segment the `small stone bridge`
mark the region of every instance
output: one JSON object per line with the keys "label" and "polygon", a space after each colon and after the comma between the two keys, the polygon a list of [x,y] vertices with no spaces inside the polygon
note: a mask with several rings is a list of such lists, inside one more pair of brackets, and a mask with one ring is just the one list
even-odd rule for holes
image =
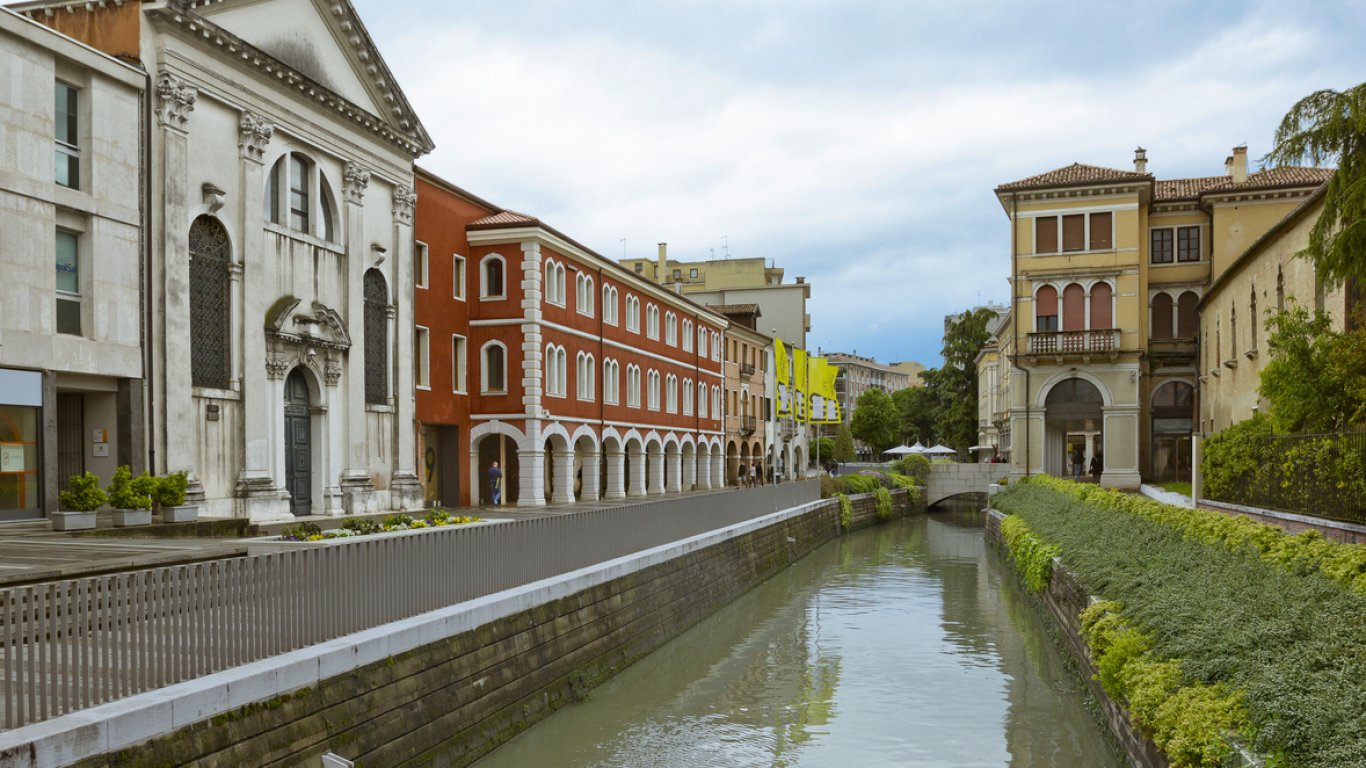
{"label": "small stone bridge", "polygon": [[1008,475],[1010,467],[1006,464],[972,463],[931,463],[926,492],[926,505],[931,506],[950,497],[972,493],[986,495],[990,484],[997,482]]}

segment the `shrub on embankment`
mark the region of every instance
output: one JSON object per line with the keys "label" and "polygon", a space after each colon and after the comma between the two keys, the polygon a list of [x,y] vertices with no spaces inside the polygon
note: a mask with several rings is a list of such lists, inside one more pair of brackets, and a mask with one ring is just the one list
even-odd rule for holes
{"label": "shrub on embankment", "polygon": [[[1169,752],[1174,765],[1216,765],[1218,748],[1207,751],[1200,734],[1237,735],[1285,768],[1366,767],[1366,597],[1357,563],[1362,547],[1285,534],[1249,521],[1210,518],[1211,513],[1160,505],[1142,499],[1049,479],[1016,485],[994,497],[995,507],[1018,518],[1043,546],[1056,546],[1064,563],[1090,593],[1118,603],[1098,635],[1093,626],[1104,616],[1087,616],[1096,660],[1117,698],[1127,702],[1136,721],[1163,747],[1187,754],[1184,758]],[[1194,737],[1163,729],[1183,721],[1204,723]],[[1242,724],[1236,706],[1247,714]]]}

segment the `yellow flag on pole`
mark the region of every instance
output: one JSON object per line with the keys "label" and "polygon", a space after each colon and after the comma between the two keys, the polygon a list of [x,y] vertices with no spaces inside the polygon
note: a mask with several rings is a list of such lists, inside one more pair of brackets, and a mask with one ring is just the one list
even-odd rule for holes
{"label": "yellow flag on pole", "polygon": [[776,395],[776,416],[788,416],[792,414],[791,384],[791,369],[787,350],[783,343],[780,339],[775,338],[774,342],[775,352],[775,386],[777,390]]}

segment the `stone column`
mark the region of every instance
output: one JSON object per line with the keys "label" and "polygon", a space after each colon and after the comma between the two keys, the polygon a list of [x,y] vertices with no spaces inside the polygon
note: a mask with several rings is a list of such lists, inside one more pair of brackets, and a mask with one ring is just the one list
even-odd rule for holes
{"label": "stone column", "polygon": [[557,450],[553,456],[554,470],[552,494],[552,502],[556,504],[572,504],[576,502],[573,489],[575,453],[571,448],[566,450]]}
{"label": "stone column", "polygon": [[[265,401],[259,404],[259,408],[267,415],[272,445],[284,447],[285,439],[284,414],[284,392],[285,378],[294,365],[293,361],[283,357],[270,356],[265,363],[267,378]],[[280,487],[271,495],[263,493],[249,497],[243,502],[248,519],[254,522],[260,522],[284,519],[290,515],[290,497],[284,485],[286,474],[286,455],[284,450],[273,450],[271,454],[270,477],[279,478]]]}
{"label": "stone column", "polygon": [[518,450],[519,465],[519,497],[516,506],[523,507],[536,507],[545,506],[545,485],[544,468],[545,454],[543,450]]}
{"label": "stone column", "polygon": [[622,450],[605,452],[607,464],[607,485],[604,498],[609,499],[620,499],[626,497],[625,454]]}
{"label": "stone column", "polygon": [[344,450],[342,442],[345,404],[342,392],[339,386],[343,373],[342,363],[330,353],[325,363],[325,389],[322,395],[328,412],[324,415],[325,441],[322,465],[323,483],[323,502],[325,513],[329,515],[341,515],[345,513],[344,498],[340,485],[341,472],[344,465]]}
{"label": "stone column", "polygon": [[664,455],[662,447],[647,454],[648,462],[648,494],[653,495],[661,495],[665,492],[664,485]]}
{"label": "stone column", "polygon": [[642,497],[647,494],[646,481],[646,453],[639,448],[631,452],[630,460],[631,464],[631,476],[629,480],[629,486],[628,497]]}
{"label": "stone column", "polygon": [[190,484],[188,496],[192,501],[203,501],[204,492],[198,471],[199,461],[197,438],[200,427],[192,392],[190,332],[188,220],[191,203],[189,191],[190,162],[188,144],[188,123],[197,99],[197,89],[163,71],[158,77],[155,89],[160,142],[160,171],[162,195],[159,220],[154,220],[152,236],[159,254],[160,276],[161,309],[159,325],[161,348],[154,352],[161,363],[163,416],[160,420],[159,463],[155,474],[183,471],[187,472]]}
{"label": "stone column", "polygon": [[697,484],[697,467],[696,454],[695,450],[691,454],[681,454],[681,462],[682,466],[681,475],[682,490],[692,490],[696,488]]}
{"label": "stone column", "polygon": [[390,507],[403,510],[422,509],[424,496],[422,485],[416,470],[417,464],[415,405],[414,337],[415,333],[413,254],[414,247],[413,226],[417,193],[410,187],[398,187],[393,194],[393,266],[392,305],[395,309],[397,325],[393,338],[392,368],[394,383],[394,412],[393,416],[394,450],[391,468]]}
{"label": "stone column", "polygon": [[698,490],[707,490],[711,488],[710,479],[710,456],[709,452],[703,453],[700,448],[695,458],[696,464],[696,486]]}
{"label": "stone column", "polygon": [[375,511],[373,485],[368,474],[367,435],[367,412],[365,396],[365,366],[363,281],[365,272],[372,262],[370,244],[365,236],[364,195],[372,173],[353,161],[345,165],[343,189],[344,204],[343,219],[346,235],[345,318],[352,340],[347,356],[342,387],[342,411],[337,415],[345,442],[346,450],[340,482],[344,510],[348,514],[360,514]]}
{"label": "stone column", "polygon": [[601,475],[601,463],[602,455],[599,450],[594,450],[584,454],[581,468],[583,477],[580,493],[580,501],[598,501],[601,497],[601,491],[599,487]]}
{"label": "stone column", "polygon": [[[542,298],[543,294],[540,246],[534,242],[525,242],[520,245],[523,253],[522,266],[522,286],[523,292],[522,307],[524,321],[522,325],[522,400],[525,413],[529,419],[542,419],[542,398],[544,389],[542,337],[540,324],[542,317]],[[511,264],[504,280],[512,280]]]}
{"label": "stone column", "polygon": [[665,479],[666,483],[665,492],[675,494],[682,492],[682,469],[681,452],[676,449],[671,452],[665,452],[665,460],[667,463],[667,470]]}
{"label": "stone column", "polygon": [[[234,254],[232,307],[239,308],[234,328],[240,329],[239,347],[241,363],[233,372],[242,401],[243,464],[238,473],[236,495],[243,500],[244,514],[250,519],[265,519],[277,516],[280,499],[285,492],[283,475],[275,475],[276,456],[283,453],[283,432],[277,440],[274,408],[278,407],[272,395],[277,368],[270,365],[263,325],[269,306],[279,297],[262,290],[249,291],[241,289],[247,279],[255,286],[266,286],[274,275],[265,262],[267,246],[263,221],[264,201],[264,154],[274,131],[274,125],[252,112],[242,112],[239,121],[239,181],[242,203],[239,213],[240,251]],[[247,254],[254,258],[249,264]]]}
{"label": "stone column", "polygon": [[726,487],[725,462],[725,453],[718,449],[714,453],[712,458],[711,475],[711,487],[719,489]]}

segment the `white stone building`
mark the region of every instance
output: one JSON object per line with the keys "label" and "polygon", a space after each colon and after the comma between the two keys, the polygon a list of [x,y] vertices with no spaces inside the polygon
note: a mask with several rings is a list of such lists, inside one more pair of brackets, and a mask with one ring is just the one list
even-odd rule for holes
{"label": "white stone building", "polygon": [[140,130],[145,78],[141,71],[10,11],[0,8],[0,521],[39,518],[57,510],[58,490],[69,476],[90,470],[107,482],[118,464],[142,465],[143,349],[141,343],[141,293]]}
{"label": "white stone building", "polygon": [[148,422],[152,462],[157,473],[186,470],[206,516],[276,520],[293,515],[354,513],[420,507],[422,495],[416,472],[413,390],[413,161],[433,146],[348,0],[168,0],[150,3],[29,3],[18,7],[32,17],[76,34],[89,29],[108,48],[127,47],[130,33],[153,85],[150,131],[150,347]]}

